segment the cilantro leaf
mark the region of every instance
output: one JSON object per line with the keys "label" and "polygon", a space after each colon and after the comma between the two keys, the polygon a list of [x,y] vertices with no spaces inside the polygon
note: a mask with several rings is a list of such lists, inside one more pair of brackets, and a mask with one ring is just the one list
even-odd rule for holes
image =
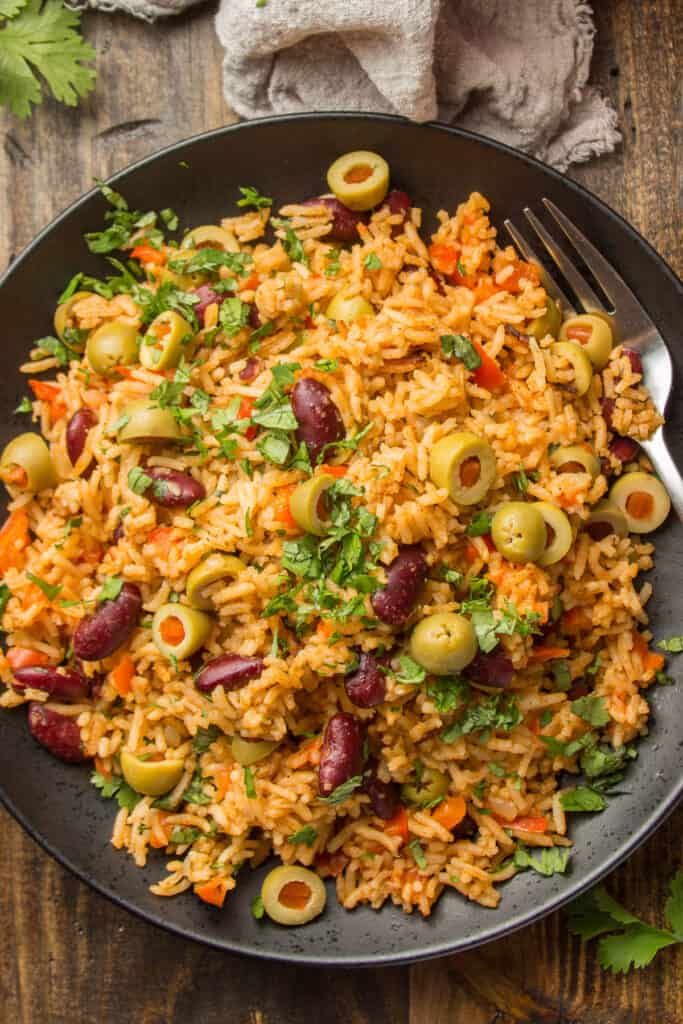
{"label": "cilantro leaf", "polygon": [[221,327],[224,332],[228,337],[232,338],[248,323],[250,311],[249,305],[245,303],[237,296],[227,298],[223,301],[220,307],[219,319]]}
{"label": "cilantro leaf", "polygon": [[572,680],[568,662],[564,659],[558,659],[551,662],[551,669],[554,683],[553,688],[555,691],[565,692],[570,689]]}
{"label": "cilantro leaf", "polygon": [[215,725],[211,725],[205,729],[198,729],[192,744],[194,751],[200,754],[205,753],[213,742],[222,734],[221,730]]}
{"label": "cilantro leaf", "polygon": [[169,842],[178,845],[188,845],[194,842],[204,834],[198,827],[185,827],[175,826],[172,831],[169,838]]}
{"label": "cilantro leaf", "polygon": [[31,413],[33,408],[31,400],[26,396],[24,396],[19,404],[14,411],[16,413]]}
{"label": "cilantro leaf", "polygon": [[444,742],[449,743],[463,735],[497,729],[508,732],[521,722],[523,717],[514,697],[503,694],[496,694],[468,707],[462,717],[445,730],[441,737]]}
{"label": "cilantro leaf", "polygon": [[26,577],[40,589],[50,601],[54,600],[62,590],[62,585],[53,585],[39,577],[27,571]]}
{"label": "cilantro leaf", "polygon": [[183,274],[206,273],[217,273],[222,266],[241,277],[245,277],[252,262],[251,254],[245,253],[235,253],[213,248],[207,246],[197,250],[189,259],[177,257],[169,261],[169,269]]}
{"label": "cilantro leaf", "polygon": [[123,581],[120,577],[115,576],[106,578],[97,597],[97,602],[103,602],[109,600],[115,600],[121,592],[123,585]]}
{"label": "cilantro leaf", "polygon": [[243,776],[246,795],[250,799],[255,799],[257,796],[255,785],[253,772],[251,768],[246,765],[243,770]]}
{"label": "cilantro leaf", "polygon": [[146,474],[142,468],[138,466],[129,470],[127,478],[128,487],[136,494],[141,495],[154,483],[153,478]]}
{"label": "cilantro leaf", "polygon": [[363,266],[367,269],[371,271],[382,269],[383,264],[379,257],[373,252],[368,253],[363,262]]}
{"label": "cilantro leaf", "polygon": [[91,774],[90,781],[100,792],[101,796],[105,798],[116,798],[119,807],[132,810],[142,798],[141,794],[136,793],[125,781],[122,777],[113,775],[109,778],[96,771]]}
{"label": "cilantro leaf", "polygon": [[639,923],[626,929],[621,933],[611,934],[601,939],[598,945],[598,958],[602,967],[615,973],[627,973],[632,967],[641,968],[646,966],[651,962],[658,951],[666,947],[677,943],[677,938],[668,932]]}
{"label": "cilantro leaf", "polygon": [[252,415],[252,422],[267,428],[286,431],[295,430],[300,426],[288,398],[283,398],[266,409],[256,408]]}
{"label": "cilantro leaf", "polygon": [[76,106],[79,99],[87,95],[94,88],[95,70],[87,64],[95,58],[95,50],[79,35],[81,13],[62,6],[61,0],[32,0],[22,3],[17,0],[4,0],[0,17],[5,19],[0,27],[0,105],[7,105],[12,113],[22,119],[30,115],[33,104],[42,103],[44,82],[55,99],[69,106]]}
{"label": "cilantro leaf", "polygon": [[362,785],[363,779],[362,775],[357,775],[351,777],[343,783],[338,786],[327,797],[319,797],[320,802],[332,805],[344,802],[357,789]]}
{"label": "cilantro leaf", "polygon": [[288,837],[288,842],[294,844],[303,844],[309,846],[313,845],[318,835],[317,829],[309,825],[302,828]]}
{"label": "cilantro leaf", "polygon": [[457,677],[442,677],[427,685],[427,694],[434,702],[437,711],[442,714],[455,710],[469,699],[471,691],[466,681]]}
{"label": "cilantro leaf", "polygon": [[440,337],[442,352],[448,358],[456,358],[461,360],[467,370],[475,370],[481,366],[481,357],[471,342],[463,335],[457,335],[447,334]]}
{"label": "cilantro leaf", "polygon": [[683,652],[683,635],[677,635],[657,641],[656,646],[660,649],[669,653],[679,653]]}
{"label": "cilantro leaf", "polygon": [[58,339],[52,336],[47,336],[39,339],[35,342],[35,346],[48,355],[54,356],[57,360],[60,366],[67,366],[69,362],[70,356],[66,346]]}
{"label": "cilantro leaf", "polygon": [[204,793],[203,785],[206,780],[201,776],[201,772],[198,768],[194,774],[188,787],[183,794],[183,800],[188,803],[200,805],[205,805],[212,802],[211,798]]}
{"label": "cilantro leaf", "polygon": [[410,851],[418,867],[422,870],[427,869],[427,860],[422,846],[417,838],[407,844],[407,847]]}
{"label": "cilantro leaf", "polygon": [[604,698],[593,693],[572,702],[571,707],[573,713],[595,727],[600,727],[606,725],[611,719],[606,707]]}
{"label": "cilantro leaf", "polygon": [[243,197],[236,202],[237,207],[245,207],[252,206],[258,209],[272,206],[273,199],[263,195],[255,188],[251,186],[239,186],[239,191]]}
{"label": "cilantro leaf", "polygon": [[601,794],[590,787],[579,786],[563,792],[560,797],[560,802],[562,807],[565,811],[576,812],[598,812],[603,810],[607,806],[607,802]]}
{"label": "cilantro leaf", "polygon": [[565,874],[569,862],[570,852],[567,848],[556,847],[544,848],[539,857],[535,857],[528,853],[524,845],[520,844],[515,852],[513,860],[515,867],[519,870],[531,869],[544,876],[549,877],[557,873]]}
{"label": "cilantro leaf", "polygon": [[6,583],[2,582],[0,585],[0,624],[7,605],[11,596],[12,596],[10,588]]}
{"label": "cilantro leaf", "polygon": [[678,940],[683,942],[683,870],[679,870],[670,883],[669,891],[670,893],[665,905],[665,911],[666,919],[673,933],[677,936]]}
{"label": "cilantro leaf", "polygon": [[426,677],[426,670],[408,655],[400,655],[398,659],[400,667],[399,671],[395,675],[396,681],[400,683],[414,685],[422,683]]}
{"label": "cilantro leaf", "polygon": [[260,920],[264,917],[265,911],[263,900],[259,893],[251,902],[251,913],[256,920]]}
{"label": "cilantro leaf", "polygon": [[489,512],[483,511],[479,511],[473,518],[468,525],[466,531],[467,536],[474,537],[481,536],[490,533],[492,520],[492,516]]}
{"label": "cilantro leaf", "polygon": [[285,237],[283,241],[283,246],[291,261],[301,263],[305,266],[309,266],[302,242],[287,220],[273,218],[272,223],[274,227],[285,231]]}

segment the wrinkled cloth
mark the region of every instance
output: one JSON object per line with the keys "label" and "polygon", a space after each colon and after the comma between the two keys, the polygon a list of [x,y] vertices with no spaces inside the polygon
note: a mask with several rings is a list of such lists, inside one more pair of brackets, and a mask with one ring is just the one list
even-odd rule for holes
{"label": "wrinkled cloth", "polygon": [[[418,121],[437,119],[479,132],[528,152],[562,170],[573,162],[611,151],[620,140],[615,110],[592,88],[587,86],[595,30],[590,6],[580,0],[270,0],[262,7],[254,0],[222,0],[216,19],[217,34],[224,48],[223,79],[225,98],[232,109],[244,118],[317,110],[337,110],[397,113]],[[88,0],[95,8],[124,10],[149,20],[184,10],[199,0]]]}

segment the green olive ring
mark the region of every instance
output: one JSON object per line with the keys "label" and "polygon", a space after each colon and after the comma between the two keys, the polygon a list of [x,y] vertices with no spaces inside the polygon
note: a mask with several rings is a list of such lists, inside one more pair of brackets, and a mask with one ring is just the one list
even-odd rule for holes
{"label": "green olive ring", "polygon": [[118,440],[122,443],[134,443],[138,444],[170,442],[177,442],[181,440],[183,435],[179,425],[171,409],[162,408],[148,400],[141,400],[126,407],[122,417],[123,423],[118,432]]}
{"label": "green olive ring", "polygon": [[[57,475],[47,443],[38,433],[27,432],[17,436],[7,444],[0,457],[0,476],[8,484],[22,490],[36,493],[55,486],[57,482]],[[25,475],[25,483],[12,478],[12,470],[21,469]]]}
{"label": "green olive ring", "polygon": [[358,294],[349,296],[348,289],[342,289],[331,300],[326,310],[326,315],[329,319],[349,324],[366,319],[374,317],[375,313],[371,304]]}
{"label": "green olive ring", "polygon": [[614,503],[608,500],[603,500],[591,510],[588,520],[588,526],[601,527],[607,528],[595,534],[595,539],[599,539],[612,533],[619,537],[625,537],[628,533],[628,523],[625,515]]}
{"label": "green olive ring", "polygon": [[638,533],[648,533],[658,528],[669,515],[671,503],[668,493],[658,478],[651,474],[641,471],[634,471],[622,475],[612,486],[609,493],[609,499],[625,516],[629,532]]}
{"label": "green olive ring", "polygon": [[570,522],[564,511],[548,502],[540,502],[533,503],[534,508],[540,513],[544,520],[547,538],[544,549],[536,562],[542,567],[546,567],[560,561],[570,549],[573,541],[573,534]]}
{"label": "green olive ring", "polygon": [[73,308],[79,301],[93,297],[94,293],[89,291],[77,291],[66,300],[58,305],[55,311],[53,322],[56,335],[62,342],[67,329],[71,326],[70,319]]}
{"label": "green olive ring", "polygon": [[447,489],[452,500],[458,504],[467,506],[476,504],[482,500],[494,482],[496,475],[496,461],[492,447],[486,440],[468,432],[460,432],[445,436],[435,443],[430,453],[429,462],[430,477],[435,486]]}
{"label": "green olive ring", "polygon": [[583,314],[568,318],[561,326],[559,336],[559,341],[578,344],[588,356],[594,367],[598,370],[603,369],[609,360],[613,345],[613,334],[608,322],[599,315],[591,314]]}
{"label": "green olive ring", "polygon": [[[213,623],[210,617],[202,611],[177,603],[166,603],[157,610],[154,616],[152,624],[152,636],[160,652],[167,657],[182,660],[189,657],[203,646],[210,635]],[[182,629],[182,637],[176,644],[164,638],[164,624],[176,619]]]}
{"label": "green olive ring", "polygon": [[187,343],[192,340],[193,334],[191,326],[177,311],[167,310],[157,316],[149,326],[143,338],[139,354],[141,364],[149,370],[163,370],[177,367]]}
{"label": "green olive ring", "polygon": [[428,616],[419,621],[413,629],[409,643],[410,655],[415,661],[429,672],[438,675],[450,675],[458,672],[467,666],[477,654],[478,646],[475,632],[470,620],[463,615],[452,612],[440,612]]}
{"label": "green olive ring", "polygon": [[296,487],[290,498],[290,512],[299,527],[309,533],[318,536],[324,536],[330,524],[323,518],[324,504],[324,496],[327,490],[335,484],[337,478],[325,473],[315,475]]}
{"label": "green olive ring", "polygon": [[181,243],[181,249],[185,250],[190,249],[211,248],[235,253],[239,251],[239,245],[234,235],[229,231],[217,225],[203,225],[195,228],[186,233]]}
{"label": "green olive ring", "polygon": [[536,562],[541,556],[545,547],[547,536],[545,521],[535,503],[513,502],[506,502],[497,509],[492,520],[491,533],[495,547],[504,558],[515,563]]}
{"label": "green olive ring", "polygon": [[210,553],[192,569],[188,575],[185,588],[187,598],[192,606],[203,611],[209,610],[214,606],[211,597],[206,595],[206,588],[219,581],[238,578],[246,568],[245,562],[233,555],[227,555],[221,552],[216,551]]}
{"label": "green olive ring", "polygon": [[545,313],[531,321],[526,332],[539,341],[549,335],[556,339],[561,326],[561,312],[557,302],[548,295],[546,298],[546,309]]}
{"label": "green olive ring", "polygon": [[170,759],[159,761],[149,761],[141,759],[128,750],[122,750],[120,757],[121,771],[126,782],[135,792],[149,796],[158,797],[172,790],[179,783],[184,771],[184,761],[180,759]]}
{"label": "green olive ring", "polygon": [[559,473],[588,473],[594,480],[601,472],[601,464],[596,455],[581,445],[573,445],[560,447],[553,451],[550,457],[550,464]]}
{"label": "green olive ring", "polygon": [[326,903],[326,888],[320,876],[308,869],[292,865],[281,865],[268,873],[262,885],[261,894],[264,910],[274,922],[288,926],[295,926],[305,924],[322,914]]}
{"label": "green olive ring", "polygon": [[[185,273],[180,269],[172,269],[170,265],[163,266],[158,274],[160,282],[170,282],[183,291],[188,291],[208,282],[209,274],[199,271]],[[169,260],[169,264],[186,263],[196,256],[199,250],[187,248],[182,248],[173,252]]]}
{"label": "green olive ring", "polygon": [[103,376],[108,376],[115,372],[115,368],[122,365],[130,365],[138,360],[138,331],[136,326],[119,321],[108,321],[101,325],[89,335],[86,343],[85,354],[90,365],[95,372]]}
{"label": "green olive ring", "polygon": [[330,188],[339,201],[353,211],[366,211],[382,202],[388,192],[390,172],[388,163],[379,154],[369,151],[355,151],[342,155],[333,162],[327,173],[327,181]]}
{"label": "green olive ring", "polygon": [[584,395],[589,389],[591,385],[593,372],[593,366],[589,357],[581,346],[572,342],[560,341],[551,344],[549,351],[552,357],[564,359],[570,363],[574,372],[574,378],[573,389],[578,397]]}
{"label": "green olive ring", "polygon": [[277,741],[255,740],[247,740],[237,735],[232,737],[230,744],[230,750],[236,762],[242,766],[249,766],[266,758],[276,749],[279,744]]}
{"label": "green olive ring", "polygon": [[446,795],[450,784],[449,776],[441,771],[425,766],[422,770],[421,777],[413,782],[404,783],[401,787],[401,796],[402,802],[415,806],[428,806]]}

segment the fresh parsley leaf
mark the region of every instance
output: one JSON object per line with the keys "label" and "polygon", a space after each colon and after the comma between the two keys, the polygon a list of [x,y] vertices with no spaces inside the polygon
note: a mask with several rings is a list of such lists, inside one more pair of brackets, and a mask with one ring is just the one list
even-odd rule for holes
{"label": "fresh parsley leaf", "polygon": [[632,746],[625,746],[615,749],[605,746],[592,745],[585,750],[581,756],[580,762],[581,770],[591,780],[593,788],[597,788],[597,783],[593,781],[603,776],[611,776],[615,773],[622,772],[627,765],[628,761],[637,757],[637,750]]}
{"label": "fresh parsley leaf", "polygon": [[466,532],[467,536],[474,537],[481,536],[490,533],[492,520],[492,515],[486,511],[480,511],[475,515],[466,528]]}
{"label": "fresh parsley leaf", "polygon": [[464,574],[456,570],[449,568],[446,566],[441,566],[440,571],[440,577],[454,587],[461,587],[464,581]]}
{"label": "fresh parsley leaf", "polygon": [[253,772],[251,768],[246,765],[243,770],[243,776],[246,795],[250,799],[255,799],[257,796]]}
{"label": "fresh parsley leaf", "polygon": [[237,296],[225,299],[220,306],[219,319],[220,324],[223,331],[228,337],[232,338],[248,323],[250,312],[250,307]]}
{"label": "fresh parsley leaf", "polygon": [[252,422],[269,429],[285,431],[294,431],[300,426],[294,413],[289,399],[284,397],[267,408],[256,408],[252,415]]}
{"label": "fresh parsley leaf", "polygon": [[335,277],[339,274],[341,269],[340,262],[341,249],[337,248],[331,248],[325,255],[326,266],[325,269],[325,276],[330,277]]}
{"label": "fresh parsley leaf", "polygon": [[263,900],[259,893],[251,902],[251,911],[252,915],[256,920],[260,920],[264,917],[265,911]]}
{"label": "fresh parsley leaf", "polygon": [[675,654],[683,652],[683,635],[677,635],[657,641],[656,647],[664,651]]}
{"label": "fresh parsley leaf", "polygon": [[62,590],[62,584],[54,585],[27,571],[26,577],[39,588],[50,601],[54,600]]}
{"label": "fresh parsley leaf", "polygon": [[534,857],[528,853],[524,845],[520,843],[514,855],[514,865],[519,870],[525,870],[529,868],[546,877],[559,873],[564,874],[568,865],[570,854],[569,849],[557,847],[544,848],[539,857]]}
{"label": "fresh parsley leaf", "polygon": [[406,845],[410,851],[419,869],[423,870],[427,868],[427,860],[423,848],[418,839],[414,839]]}
{"label": "fresh parsley leaf", "polygon": [[442,351],[447,358],[456,358],[461,360],[467,370],[475,370],[481,366],[481,358],[470,340],[463,335],[457,335],[447,334],[440,337]]}
{"label": "fresh parsley leaf", "polygon": [[[35,342],[35,346],[48,355],[54,356],[57,360],[60,366],[65,366],[69,364],[70,355],[65,345],[58,339],[52,336],[47,336],[39,339]],[[0,41],[2,37],[0,33]]]}
{"label": "fresh parsley leaf", "polygon": [[409,656],[404,654],[399,656],[398,660],[400,667],[399,671],[395,675],[396,681],[400,683],[414,685],[422,683],[426,677],[426,670]]}
{"label": "fresh parsley leaf", "polygon": [[56,100],[73,107],[94,88],[95,70],[88,65],[95,57],[95,51],[79,34],[81,12],[67,8],[58,0],[4,0],[0,8],[0,105],[6,105],[16,117],[25,118],[31,114],[32,105],[42,103],[44,87],[48,89]]}
{"label": "fresh parsley leaf", "polygon": [[471,693],[470,688],[466,681],[457,677],[442,677],[427,685],[427,694],[434,702],[437,711],[442,714],[455,710],[470,699]]}
{"label": "fresh parsley leaf", "polygon": [[0,585],[0,624],[11,595],[12,596],[10,588],[6,583],[2,582]]}
{"label": "fresh parsley leaf", "polygon": [[189,259],[177,257],[169,261],[169,269],[183,274],[206,273],[217,273],[223,267],[241,277],[247,276],[250,266],[253,261],[249,253],[235,253],[213,248],[208,246],[198,249]]}
{"label": "fresh parsley leaf", "polygon": [[307,846],[312,846],[319,833],[315,828],[309,825],[304,827],[288,837],[288,842],[292,844],[303,844]]}
{"label": "fresh parsley leaf", "polygon": [[285,431],[268,431],[257,440],[256,445],[257,450],[262,454],[265,459],[277,465],[284,465],[287,461],[289,457],[291,449],[291,440]]}
{"label": "fresh parsley leaf", "polygon": [[211,803],[212,799],[204,793],[204,784],[207,780],[202,777],[200,769],[197,769],[194,774],[189,785],[183,795],[183,800],[188,803],[200,805],[205,805]]}
{"label": "fresh parsley leaf", "polygon": [[115,576],[106,578],[97,597],[97,602],[103,602],[109,600],[115,600],[121,592],[123,585],[123,581],[120,577]]}
{"label": "fresh parsley leaf", "polygon": [[560,802],[562,807],[565,811],[576,812],[598,812],[603,810],[607,806],[607,802],[601,794],[592,788],[583,786],[580,786],[563,792],[560,797]]}
{"label": "fresh parsley leaf", "polygon": [[658,670],[655,675],[655,680],[657,684],[666,686],[673,685],[675,681],[672,677],[662,670]]}
{"label": "fresh parsley leaf", "polygon": [[536,481],[539,474],[535,471],[530,471],[527,473],[523,465],[520,464],[519,471],[513,475],[513,482],[515,487],[520,494],[526,494],[531,481]]}
{"label": "fresh parsley leaf", "polygon": [[370,252],[365,258],[362,265],[367,269],[371,271],[382,269],[383,265],[381,260],[374,252]]}
{"label": "fresh parsley leaf", "polygon": [[339,365],[339,360],[335,358],[333,359],[325,359],[317,361],[314,365],[315,368],[321,372],[333,372],[337,370]]}
{"label": "fresh parsley leaf", "polygon": [[589,694],[572,702],[571,707],[573,713],[596,728],[606,725],[610,720],[610,716],[607,710],[604,698],[593,694]]}
{"label": "fresh parsley leaf", "polygon": [[91,783],[100,791],[100,795],[105,798],[116,798],[119,808],[133,809],[142,798],[140,794],[136,793],[125,781],[122,777],[113,775],[108,778],[98,772],[92,772],[90,779]]}
{"label": "fresh parsley leaf", "polygon": [[317,798],[322,802],[331,805],[335,805],[343,802],[351,796],[353,792],[361,786],[363,781],[362,775],[357,775],[351,777],[337,787],[328,796]]}
{"label": "fresh parsley leaf", "polygon": [[222,734],[221,730],[215,725],[211,725],[205,729],[202,728],[198,729],[192,744],[193,750],[199,754],[205,753],[213,742]]}
{"label": "fresh parsley leaf", "polygon": [[669,889],[669,896],[665,905],[665,912],[667,921],[672,931],[677,936],[678,940],[683,942],[683,870],[679,870],[671,881]]}
{"label": "fresh parsley leaf", "polygon": [[130,489],[136,494],[140,495],[144,494],[147,489],[153,485],[153,479],[140,467],[134,467],[128,471],[127,482]]}
{"label": "fresh parsley leaf", "polygon": [[568,662],[564,659],[558,659],[551,662],[551,670],[554,682],[553,689],[562,692],[568,691],[571,687],[572,680]]}
{"label": "fresh parsley leaf", "polygon": [[31,413],[33,408],[31,400],[26,396],[24,396],[19,404],[14,411],[16,413]]}
{"label": "fresh parsley leaf", "polygon": [[283,242],[283,246],[287,254],[292,262],[298,262],[308,267],[308,260],[305,254],[303,244],[294,230],[287,222],[279,220],[273,219],[274,227],[285,229],[285,238]]}
{"label": "fresh parsley leaf", "polygon": [[245,207],[252,206],[258,209],[272,206],[273,199],[262,195],[256,188],[249,186],[240,186],[239,188],[242,198],[237,201],[237,207]]}
{"label": "fresh parsley leaf", "polygon": [[178,845],[190,845],[202,836],[203,832],[198,827],[185,827],[175,826],[172,831],[169,838],[169,842]]}
{"label": "fresh parsley leaf", "polygon": [[449,743],[463,735],[490,730],[499,730],[508,732],[522,721],[523,716],[514,697],[503,694],[495,694],[490,697],[469,706],[461,718],[446,729],[442,736],[444,742]]}

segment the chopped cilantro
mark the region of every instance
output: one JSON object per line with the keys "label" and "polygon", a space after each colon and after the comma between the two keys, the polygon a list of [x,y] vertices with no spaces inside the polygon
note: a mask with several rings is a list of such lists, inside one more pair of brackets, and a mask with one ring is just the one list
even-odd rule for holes
{"label": "chopped cilantro", "polygon": [[565,692],[570,689],[572,680],[568,662],[564,659],[556,659],[551,664],[551,669],[553,677],[553,689],[558,691]]}
{"label": "chopped cilantro", "polygon": [[115,600],[121,592],[123,585],[123,581],[120,577],[115,576],[106,578],[97,597],[97,602],[103,602],[109,600]]}
{"label": "chopped cilantro", "polygon": [[399,671],[395,675],[396,681],[400,683],[414,685],[422,683],[426,677],[426,670],[409,656],[404,654],[399,656],[398,660],[400,667]]}
{"label": "chopped cilantro", "polygon": [[172,831],[169,838],[169,842],[176,845],[189,845],[193,843],[204,834],[198,827],[183,827],[175,826]]}
{"label": "chopped cilantro", "polygon": [[441,677],[427,685],[427,694],[433,701],[438,712],[442,714],[455,710],[470,699],[470,688],[466,681],[457,677]]}
{"label": "chopped cilantro", "polygon": [[14,411],[16,413],[31,413],[33,408],[31,400],[26,396],[24,396],[19,404]]}
{"label": "chopped cilantro", "polygon": [[467,536],[474,537],[481,536],[490,533],[492,520],[491,514],[486,511],[479,511],[473,518],[468,525],[466,531]]}
{"label": "chopped cilantro", "polygon": [[[256,920],[260,920],[264,917],[265,911],[263,900],[259,893],[251,902],[251,911],[252,915]],[[264,6],[261,0],[257,0],[257,6]]]}
{"label": "chopped cilantro", "polygon": [[576,812],[598,812],[603,810],[608,805],[603,796],[593,788],[584,786],[577,787],[563,792],[560,797],[560,802],[562,807],[565,811]]}
{"label": "chopped cilantro", "polygon": [[202,728],[198,729],[192,744],[193,750],[199,754],[205,753],[213,742],[220,736],[223,735],[220,729],[216,725],[211,725],[205,729]]}
{"label": "chopped cilantro", "polygon": [[657,641],[656,646],[660,649],[669,653],[677,654],[683,652],[683,635],[677,635]]}
{"label": "chopped cilantro", "polygon": [[223,301],[220,307],[219,320],[222,330],[228,337],[233,338],[248,323],[250,312],[250,306],[235,296],[227,298]]}
{"label": "chopped cilantro", "polygon": [[0,585],[0,623],[1,621],[10,598],[12,596],[10,588],[6,583],[2,582]]}
{"label": "chopped cilantro", "polygon": [[447,334],[440,337],[442,352],[448,358],[456,358],[461,360],[467,370],[475,370],[481,366],[481,358],[470,340],[463,335],[457,335]]}
{"label": "chopped cilantro", "polygon": [[130,489],[136,494],[140,495],[144,494],[147,489],[153,485],[153,479],[140,467],[134,467],[128,471],[127,482]]}
{"label": "chopped cilantro", "polygon": [[543,848],[539,857],[535,857],[528,853],[524,845],[520,844],[514,854],[514,865],[519,870],[525,870],[529,868],[544,876],[549,877],[557,873],[565,874],[569,862],[570,850],[557,847]]}
{"label": "chopped cilantro", "polygon": [[243,772],[244,785],[246,794],[249,799],[255,799],[257,796],[253,772],[251,768],[245,765]]}
{"label": "chopped cilantro", "polygon": [[27,571],[26,577],[39,588],[50,601],[54,600],[62,590],[62,584],[56,585],[51,584],[39,577]]}
{"label": "chopped cilantro", "polygon": [[321,372],[333,372],[337,370],[339,365],[339,361],[336,358],[332,359],[325,359],[317,361],[314,365],[315,368]]}
{"label": "chopped cilantro", "polygon": [[96,771],[91,774],[90,781],[100,792],[101,796],[105,798],[116,798],[119,807],[132,810],[142,798],[140,794],[135,792],[122,777],[113,775],[108,778]]}
{"label": "chopped cilantro", "polygon": [[292,844],[303,844],[307,846],[312,846],[318,835],[317,829],[309,825],[302,828],[288,837],[288,842]]}
{"label": "chopped cilantro", "polygon": [[273,199],[263,195],[255,188],[251,186],[240,186],[239,191],[242,197],[237,202],[237,207],[245,207],[252,206],[258,209],[264,208],[272,206]]}
{"label": "chopped cilantro", "polygon": [[70,357],[69,352],[64,344],[57,338],[50,336],[39,338],[34,345],[46,354],[54,356],[57,360],[60,366],[64,366],[68,365]]}
{"label": "chopped cilantro", "polygon": [[591,694],[573,701],[571,706],[573,713],[595,727],[600,727],[606,725],[611,719],[606,707],[604,698],[596,695]]}
{"label": "chopped cilantro", "polygon": [[371,271],[382,269],[383,265],[381,260],[374,252],[370,252],[364,259],[363,264],[365,268]]}
{"label": "chopped cilantro", "polygon": [[491,730],[499,730],[508,732],[521,722],[523,717],[514,697],[503,694],[495,694],[490,697],[467,707],[462,717],[446,729],[442,736],[443,741],[449,743],[463,735]]}
{"label": "chopped cilantro", "polygon": [[191,804],[202,805],[210,804],[212,801],[210,797],[204,793],[204,784],[207,780],[202,777],[200,769],[197,769],[183,795],[184,801]]}
{"label": "chopped cilantro", "polygon": [[414,839],[406,845],[410,851],[419,869],[424,870],[427,868],[427,860],[423,848],[418,839]]}
{"label": "chopped cilantro", "polygon": [[320,801],[327,804],[335,805],[343,802],[351,796],[353,792],[361,786],[363,781],[362,775],[357,775],[351,777],[343,783],[338,786],[326,797],[319,797]]}

